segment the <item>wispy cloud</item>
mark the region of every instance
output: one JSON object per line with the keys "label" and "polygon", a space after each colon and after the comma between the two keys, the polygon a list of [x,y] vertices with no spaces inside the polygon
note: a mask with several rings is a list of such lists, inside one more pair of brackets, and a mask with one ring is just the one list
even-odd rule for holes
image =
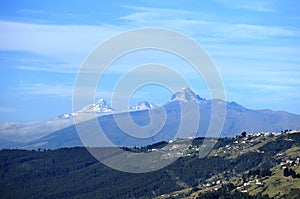
{"label": "wispy cloud", "polygon": [[0,113],[8,113],[15,112],[18,110],[16,108],[8,107],[0,107]]}
{"label": "wispy cloud", "polygon": [[31,15],[36,15],[34,16],[41,15],[47,15],[49,18],[49,16],[62,17],[70,16],[75,17],[73,16],[80,17],[86,17],[89,15],[87,14],[79,13],[69,12],[65,13],[64,11],[64,13],[52,12],[44,10],[34,9],[20,9],[18,12],[22,14]]}
{"label": "wispy cloud", "polygon": [[22,9],[18,11],[19,13],[34,14],[44,14],[47,12],[45,10],[41,10],[27,9]]}
{"label": "wispy cloud", "polygon": [[[25,60],[15,63],[14,68],[30,71],[40,71],[66,73],[75,73],[86,56],[102,41],[122,31],[137,27],[155,26],[179,31],[190,36],[204,46],[217,64],[228,87],[234,91],[235,87],[240,90],[234,93],[237,97],[240,93],[245,93],[245,87],[253,92],[270,93],[278,96],[282,93],[288,93],[299,92],[299,81],[296,76],[299,72],[300,50],[298,46],[299,36],[299,27],[292,25],[295,23],[279,23],[275,21],[271,23],[258,17],[252,16],[253,12],[245,12],[246,10],[260,12],[259,15],[266,15],[275,14],[266,12],[277,12],[275,3],[270,1],[216,0],[224,10],[224,5],[232,12],[242,12],[242,19],[224,19],[222,14],[212,15],[203,11],[193,11],[182,9],[128,6],[127,14],[111,21],[96,25],[64,25],[36,24],[34,20],[30,23],[6,21],[0,21],[0,50],[29,52],[25,57],[34,59],[31,61]],[[28,83],[20,82],[20,91],[31,95],[55,97],[72,97],[73,85],[58,83],[52,79],[52,83]],[[123,62],[118,64],[124,68],[116,67],[107,71],[111,76],[124,74],[128,68],[122,64],[127,63]],[[20,10],[20,12],[33,16],[50,14],[43,10]],[[183,70],[179,73],[191,79],[192,75],[178,62],[174,62],[174,67]],[[151,61],[141,55],[138,59],[129,59],[128,65],[136,62],[138,64]],[[35,61],[35,55],[42,55],[42,61]],[[101,97],[111,96],[108,93],[96,93]],[[165,63],[161,60],[167,60],[165,55],[158,63]],[[123,26],[116,25],[116,21]],[[252,14],[244,16],[243,13]]]}
{"label": "wispy cloud", "polygon": [[170,28],[194,35],[195,33],[198,37],[209,36],[210,38],[229,39],[267,39],[271,37],[292,37],[298,35],[298,31],[292,27],[286,27],[266,25],[262,25],[243,23],[231,23],[220,21],[220,19],[210,15],[203,13],[173,9],[150,8],[140,7],[130,7],[134,11],[130,14],[121,18],[122,20],[126,20],[129,24],[141,26],[156,26]]}
{"label": "wispy cloud", "polygon": [[[132,25],[137,26],[145,24],[152,24],[152,26],[162,26],[167,25],[168,28],[167,22],[182,22],[177,25],[180,26],[184,24],[191,24],[189,25],[197,24],[202,21],[198,20],[200,19],[213,18],[213,16],[209,14],[202,12],[197,12],[180,9],[162,8],[149,7],[135,6],[127,6],[125,7],[132,11],[130,14],[120,17],[121,20],[129,22]],[[152,21],[148,21],[148,19],[152,19]],[[207,22],[203,21],[201,22],[205,23]]]}
{"label": "wispy cloud", "polygon": [[[23,70],[38,71],[44,71],[70,73],[76,72],[82,62],[87,56],[91,50],[101,42],[115,34],[133,27],[148,26],[157,26],[177,30],[187,34],[202,42],[217,44],[217,47],[223,44],[228,45],[228,42],[241,42],[246,41],[248,44],[252,40],[269,40],[281,38],[291,38],[299,36],[299,30],[293,27],[289,27],[240,23],[230,23],[221,21],[215,17],[205,13],[174,9],[139,7],[126,7],[132,10],[131,14],[121,17],[123,26],[111,25],[104,24],[98,25],[58,25],[40,24],[24,23],[5,21],[0,21],[0,50],[7,51],[23,51],[46,56],[53,60],[57,60],[58,64],[30,65],[20,65],[16,67]],[[20,12],[27,12],[42,13],[45,11],[39,10],[23,10]]]}
{"label": "wispy cloud", "polygon": [[75,73],[77,72],[79,67],[78,65],[68,64],[44,64],[46,65],[33,66],[29,66],[23,65],[14,67],[17,69],[31,71],[38,71],[51,72],[68,73]]}
{"label": "wispy cloud", "polygon": [[71,97],[72,95],[73,90],[73,86],[69,85],[55,84],[57,85],[49,85],[41,83],[36,83],[34,84],[20,84],[19,90],[24,93],[32,95],[42,95],[52,97],[60,97],[58,98],[65,97]]}
{"label": "wispy cloud", "polygon": [[[71,65],[72,65],[73,69],[77,70],[81,62],[84,60],[91,50],[101,42],[122,30],[122,27],[106,25],[97,26],[81,25],[57,25],[21,23],[17,22],[4,21],[0,21],[0,50],[5,51],[22,51],[40,55],[46,56],[53,60]],[[65,70],[65,68],[62,69],[58,64],[57,66],[45,67],[45,70],[54,70],[58,71]],[[27,67],[27,69],[35,70],[35,67]],[[25,69],[24,65],[22,68]]]}
{"label": "wispy cloud", "polygon": [[[19,84],[18,92],[25,94],[30,96],[30,95],[35,97],[38,96],[45,96],[55,98],[68,98],[68,99],[72,98],[74,89],[74,85],[59,84],[55,84],[35,83],[24,83],[24,82]],[[102,98],[107,99],[111,99],[112,93],[112,91],[105,90],[104,88],[99,89],[99,88],[95,90],[95,100]],[[84,87],[84,84],[80,90],[84,92],[81,92],[82,96],[85,96],[85,93],[90,91],[92,89],[88,87]]]}
{"label": "wispy cloud", "polygon": [[216,31],[220,37],[224,36],[229,38],[238,39],[248,39],[246,38],[255,39],[267,39],[277,37],[290,37],[297,36],[298,32],[292,28],[287,27],[271,26],[262,25],[244,24],[216,24]]}
{"label": "wispy cloud", "polygon": [[226,6],[230,8],[237,9],[241,9],[253,11],[266,12],[274,12],[276,11],[274,7],[272,6],[273,2],[274,1],[264,0],[250,0],[252,1],[244,0],[214,0],[217,2],[221,3]]}
{"label": "wispy cloud", "polygon": [[247,86],[248,88],[257,89],[263,92],[269,91],[270,92],[276,91],[277,92],[284,91],[284,92],[289,91],[291,91],[289,92],[294,91],[294,87],[287,85],[282,85],[266,84],[257,83],[253,84],[248,84]]}

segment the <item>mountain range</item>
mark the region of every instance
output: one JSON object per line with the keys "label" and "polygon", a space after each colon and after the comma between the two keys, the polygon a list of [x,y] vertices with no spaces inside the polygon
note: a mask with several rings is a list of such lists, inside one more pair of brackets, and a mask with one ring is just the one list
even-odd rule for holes
{"label": "mountain range", "polygon": [[[76,112],[70,113],[66,113],[59,116],[50,120],[43,122],[36,121],[32,122],[22,123],[9,122],[0,124],[0,149],[8,146],[12,146],[19,142],[27,142],[35,140],[58,130],[65,128],[74,124],[73,116],[81,117],[79,118],[83,121],[88,119],[90,115],[95,114],[98,116],[101,116],[114,113],[117,113],[115,109],[108,102],[101,98],[94,104],[90,104],[86,106],[80,110]],[[144,101],[130,107],[129,107],[128,111],[136,111],[147,110],[159,106],[149,102]]]}
{"label": "mountain range", "polygon": [[[120,112],[112,107],[109,103],[101,98],[97,103],[85,106],[81,111],[68,114],[64,114],[52,120],[45,122],[35,122],[27,124],[22,124],[8,123],[0,125],[1,139],[13,142],[13,147],[29,149],[40,148],[48,148],[52,149],[64,147],[82,146],[82,137],[88,137],[86,143],[90,146],[107,146],[107,138],[112,145],[123,146],[140,146],[147,145],[162,141],[169,141],[178,137],[185,137],[194,136],[196,137],[205,136],[208,131],[212,115],[212,106],[215,105],[217,114],[219,109],[226,108],[226,114],[221,136],[226,137],[234,136],[244,131],[249,132],[268,132],[283,131],[293,129],[300,129],[300,116],[295,114],[282,111],[262,110],[256,110],[248,109],[234,102],[228,102],[218,99],[207,100],[197,95],[189,88],[183,88],[175,93],[167,103],[162,106],[159,106],[149,102],[142,102],[129,108],[128,111],[124,111]],[[128,120],[128,115],[138,126],[145,127],[138,131],[133,128]],[[94,124],[95,120],[100,124],[105,136],[98,136],[99,131]],[[14,137],[22,138],[22,136],[28,138],[21,144],[14,143],[20,141]],[[196,131],[188,125],[196,123],[199,125]],[[182,126],[180,123],[182,118],[189,123]],[[184,133],[179,136],[176,134],[180,128]],[[78,129],[84,129],[79,136],[77,132]],[[97,118],[92,120],[90,116],[95,114]],[[74,124],[75,117],[78,123],[76,128]],[[200,117],[195,116],[198,111],[200,113]],[[9,147],[6,143],[5,148]],[[118,125],[122,124],[122,128]],[[4,148],[3,144],[0,148]]]}

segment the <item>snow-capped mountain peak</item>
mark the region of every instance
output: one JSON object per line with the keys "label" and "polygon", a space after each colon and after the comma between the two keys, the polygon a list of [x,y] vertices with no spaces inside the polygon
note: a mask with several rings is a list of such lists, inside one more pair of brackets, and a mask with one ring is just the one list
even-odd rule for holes
{"label": "snow-capped mountain peak", "polygon": [[185,88],[180,89],[178,92],[174,93],[172,97],[171,96],[171,101],[187,102],[190,101],[200,101],[205,100],[201,98],[197,95],[189,88],[183,87]]}
{"label": "snow-capped mountain peak", "polygon": [[76,112],[65,114],[62,115],[57,118],[62,119],[70,119],[74,117],[75,116],[85,115],[90,114],[95,114],[93,113],[100,114],[109,114],[114,112],[115,111],[112,107],[108,102],[101,98],[94,104],[90,104],[86,106],[82,109]]}
{"label": "snow-capped mountain peak", "polygon": [[109,103],[103,99],[101,97],[101,100],[100,98],[96,104],[91,104],[86,106],[81,110],[78,112],[83,113],[112,113],[114,110],[110,104],[111,103]]}
{"label": "snow-capped mountain peak", "polygon": [[152,109],[158,106],[150,102],[144,101],[139,103],[135,105],[134,105],[129,108],[130,111],[136,111],[147,110]]}

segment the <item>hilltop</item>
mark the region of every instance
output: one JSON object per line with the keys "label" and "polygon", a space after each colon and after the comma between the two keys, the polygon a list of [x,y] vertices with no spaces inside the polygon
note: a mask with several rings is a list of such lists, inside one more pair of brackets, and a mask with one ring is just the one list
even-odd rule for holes
{"label": "hilltop", "polygon": [[112,169],[99,162],[84,148],[79,147],[71,148],[63,148],[55,150],[0,150],[0,173],[1,177],[0,188],[1,198],[93,198],[198,198],[208,198],[212,195],[228,195],[232,197],[247,198],[266,198],[270,197],[281,198],[287,198],[300,193],[300,180],[299,176],[300,170],[299,160],[300,154],[300,131],[294,131],[276,133],[265,133],[249,135],[242,134],[231,138],[222,138],[218,140],[211,138],[208,143],[212,144],[217,141],[209,155],[203,158],[199,158],[198,154],[201,149],[204,138],[179,139],[168,142],[162,142],[144,147],[127,147],[123,149],[138,153],[150,153],[157,150],[164,150],[164,158],[179,157],[173,164],[154,172],[137,174],[123,172]]}

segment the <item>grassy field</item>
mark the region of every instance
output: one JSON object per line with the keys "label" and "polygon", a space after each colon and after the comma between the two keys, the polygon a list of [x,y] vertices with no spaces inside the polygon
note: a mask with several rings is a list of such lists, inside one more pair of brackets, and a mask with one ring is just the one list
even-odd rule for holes
{"label": "grassy field", "polygon": [[[296,188],[300,189],[300,179],[298,178],[293,179],[292,177],[284,177],[283,175],[283,171],[284,170],[279,167],[278,166],[277,170],[273,171],[272,176],[268,177],[265,178],[261,180],[264,184],[265,185],[258,185],[254,184],[249,187],[248,190],[251,195],[255,195],[260,193],[263,195],[267,194],[271,197],[278,198],[282,198],[284,194],[287,194],[292,188]],[[296,167],[292,167],[295,171],[299,172],[300,171],[300,167],[298,166]]]}

